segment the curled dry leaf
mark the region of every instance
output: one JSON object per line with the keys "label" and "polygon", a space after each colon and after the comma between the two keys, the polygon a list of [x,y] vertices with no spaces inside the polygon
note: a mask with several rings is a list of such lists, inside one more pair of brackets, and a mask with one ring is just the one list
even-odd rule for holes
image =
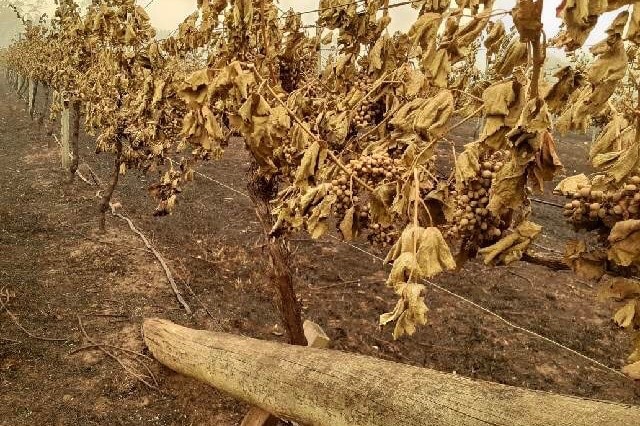
{"label": "curled dry leaf", "polygon": [[485,264],[508,264],[514,261],[520,260],[522,256],[538,234],[542,231],[542,227],[530,221],[524,221],[511,233],[493,245],[480,249],[479,254],[483,256]]}
{"label": "curled dry leaf", "polygon": [[612,299],[618,301],[623,301],[630,298],[635,298],[640,296],[640,280],[621,277],[615,277],[607,276],[602,279],[598,294],[599,298],[604,299]]}
{"label": "curled dry leaf", "polygon": [[605,271],[606,253],[600,250],[589,251],[586,244],[583,240],[571,240],[566,243],[565,248],[564,260],[579,277],[590,280],[598,280],[604,275]]}
{"label": "curled dry leaf", "polygon": [[608,253],[608,259],[621,266],[640,265],[640,220],[635,220],[631,219],[615,223],[608,238],[610,245]]}
{"label": "curled dry leaf", "polygon": [[588,177],[582,173],[577,175],[571,176],[564,179],[558,183],[554,190],[554,193],[564,195],[571,195],[577,192],[581,188],[589,185],[590,181]]}
{"label": "curled dry leaf", "polygon": [[638,300],[631,300],[625,305],[621,308],[617,310],[613,317],[614,322],[619,326],[623,328],[627,328],[636,327],[640,324],[640,306]]}
{"label": "curled dry leaf", "polygon": [[397,321],[393,337],[398,338],[405,334],[413,334],[416,324],[425,324],[427,310],[422,293],[424,286],[418,283],[419,280],[431,277],[444,271],[454,269],[456,265],[449,248],[439,230],[434,227],[424,228],[411,225],[404,230],[400,238],[387,255],[385,262],[393,262],[392,270],[387,281],[387,285],[394,288],[400,298],[393,312],[383,314],[380,318],[380,324],[384,325],[392,321]]}
{"label": "curled dry leaf", "polygon": [[428,309],[424,301],[424,297],[423,293],[425,289],[424,285],[415,283],[402,283],[397,285],[396,292],[400,297],[392,312],[381,314],[379,321],[380,325],[383,326],[391,322],[395,322],[393,334],[395,340],[406,334],[410,335],[414,334],[417,325],[424,325],[428,322],[426,316]]}

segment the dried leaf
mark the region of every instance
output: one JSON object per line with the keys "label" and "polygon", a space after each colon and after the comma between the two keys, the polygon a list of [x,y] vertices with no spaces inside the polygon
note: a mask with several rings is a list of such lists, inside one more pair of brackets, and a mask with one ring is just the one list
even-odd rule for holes
{"label": "dried leaf", "polygon": [[628,328],[637,323],[638,323],[637,315],[638,311],[638,303],[636,300],[632,300],[623,307],[616,312],[613,317],[614,322],[619,326],[623,328]]}
{"label": "dried leaf", "polygon": [[578,189],[589,185],[590,183],[589,178],[583,174],[578,174],[580,175],[571,176],[564,179],[554,188],[554,193],[563,195],[567,196],[576,193]]}
{"label": "dried leaf", "polygon": [[355,223],[354,219],[355,207],[351,206],[345,213],[344,217],[339,226],[339,228],[343,236],[346,241],[352,241],[356,233]]}
{"label": "dried leaf", "polygon": [[613,299],[618,301],[622,301],[629,298],[640,296],[640,281],[634,279],[630,279],[622,277],[608,277],[605,281],[604,279],[600,288],[599,287],[598,295],[600,299]]}
{"label": "dried leaf", "polygon": [[608,238],[608,240],[611,246],[608,252],[608,259],[621,266],[640,265],[640,220],[635,220],[631,219],[615,223]]}
{"label": "dried leaf", "polygon": [[478,251],[484,258],[484,264],[507,264],[520,259],[533,240],[541,231],[542,227],[530,221],[526,221],[521,224],[511,233],[494,244],[490,246],[483,248]]}

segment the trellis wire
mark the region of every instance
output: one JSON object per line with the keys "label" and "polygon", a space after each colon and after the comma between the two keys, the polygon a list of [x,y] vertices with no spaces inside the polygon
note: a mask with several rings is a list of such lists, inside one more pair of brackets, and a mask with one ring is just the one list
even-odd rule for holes
{"label": "trellis wire", "polygon": [[[489,315],[497,319],[510,327],[535,337],[560,348],[572,354],[580,357],[596,365],[601,369],[609,372],[628,380],[632,380],[621,372],[597,360],[579,352],[563,344],[529,329],[518,325],[512,322],[495,312],[465,297],[428,280],[424,280],[425,283],[460,300]],[[348,242],[331,235],[329,237],[335,240],[380,261],[384,262],[383,258],[377,255]],[[195,173],[238,194],[249,199],[251,198],[248,194],[238,190],[217,180],[199,172]]]}

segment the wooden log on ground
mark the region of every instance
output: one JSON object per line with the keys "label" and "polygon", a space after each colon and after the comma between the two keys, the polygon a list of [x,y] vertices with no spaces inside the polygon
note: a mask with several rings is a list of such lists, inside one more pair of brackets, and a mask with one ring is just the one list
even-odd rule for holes
{"label": "wooden log on ground", "polygon": [[189,329],[161,319],[146,319],[143,326],[144,340],[151,352],[161,363],[178,372],[209,384],[247,403],[261,408],[278,416],[309,425],[333,426],[504,425],[626,425],[640,424],[640,407],[558,395],[469,379],[459,376],[363,356],[324,349],[309,348],[259,340],[229,334]]}

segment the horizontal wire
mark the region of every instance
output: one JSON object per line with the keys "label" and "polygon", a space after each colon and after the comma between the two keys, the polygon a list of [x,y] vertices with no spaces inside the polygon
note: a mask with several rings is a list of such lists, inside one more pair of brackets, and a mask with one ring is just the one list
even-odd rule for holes
{"label": "horizontal wire", "polygon": [[[551,344],[588,361],[606,371],[628,380],[632,380],[623,373],[601,362],[552,339],[514,323],[495,312],[465,297],[428,280],[424,280],[425,283],[462,301],[497,319],[510,327],[523,332]],[[335,240],[367,255],[383,263],[385,259],[377,255],[348,242],[340,239],[330,234],[329,237]],[[195,173],[199,175],[249,199],[251,197],[247,194],[239,191],[232,187],[199,172]]]}

